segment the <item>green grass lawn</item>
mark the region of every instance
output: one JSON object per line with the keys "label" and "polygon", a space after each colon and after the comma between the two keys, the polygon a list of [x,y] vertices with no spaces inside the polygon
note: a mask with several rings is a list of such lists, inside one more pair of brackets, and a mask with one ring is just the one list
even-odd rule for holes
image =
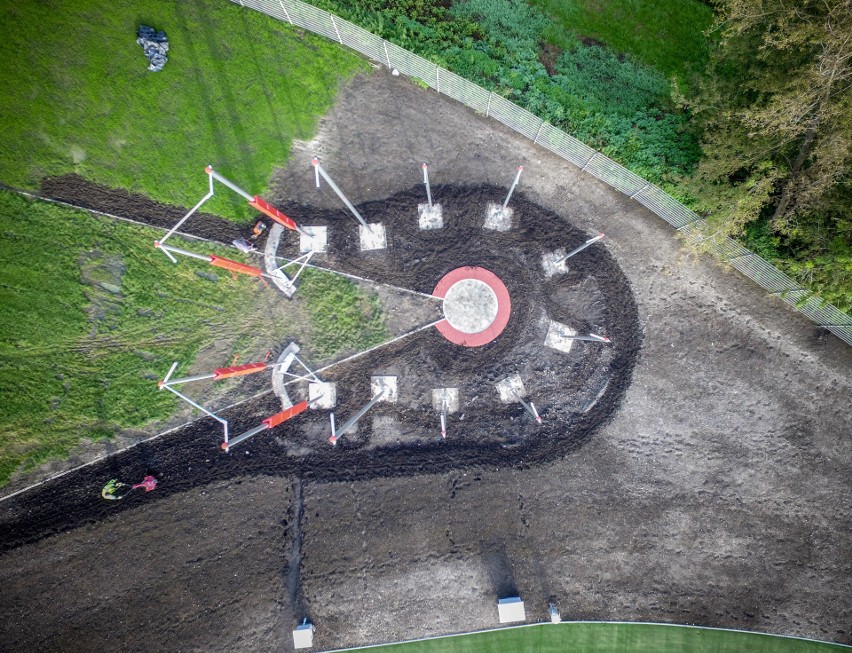
{"label": "green grass lawn", "polygon": [[[206,191],[204,168],[208,163],[254,195],[264,190],[274,167],[286,161],[292,140],[312,137],[318,117],[328,109],[342,79],[368,66],[363,61],[324,39],[295,31],[266,16],[223,0],[57,0],[50,2],[3,2],[0,6],[0,87],[0,182],[28,189],[37,188],[43,176],[74,172],[101,183],[144,193],[161,201],[191,207]],[[170,40],[169,61],[162,72],[150,73],[141,47],[134,42],[140,23],[164,30]],[[239,220],[249,217],[244,200],[223,189],[204,209]]]}
{"label": "green grass lawn", "polygon": [[[64,455],[83,439],[109,437],[123,429],[141,429],[173,415],[179,400],[169,393],[157,391],[156,381],[164,376],[173,361],[181,361],[176,375],[186,375],[199,349],[215,341],[220,343],[221,356],[201,373],[229,364],[235,354],[243,364],[263,355],[265,348],[294,337],[314,358],[371,346],[386,338],[380,308],[352,282],[330,274],[312,271],[304,285],[308,291],[287,304],[285,315],[308,315],[304,323],[271,319],[257,304],[277,300],[277,291],[248,276],[233,278],[225,271],[185,258],[176,266],[151,244],[162,232],[42,202],[33,202],[7,191],[0,191],[0,397],[0,487],[17,468]],[[345,329],[338,331],[333,342],[312,343],[311,334],[330,331],[326,288],[331,288],[339,314],[347,319]],[[176,241],[183,248],[239,259],[237,251],[205,243]]]}
{"label": "green grass lawn", "polygon": [[[368,64],[329,42],[223,0],[56,0],[49,2],[5,2],[0,5],[0,86],[0,183],[35,190],[44,176],[75,172],[93,181],[142,193],[164,202],[192,207],[207,190],[207,163],[248,191],[262,193],[275,166],[285,164],[293,140],[313,137],[318,118],[329,108],[343,80]],[[155,382],[175,359],[184,363],[177,373],[187,372],[199,350],[214,341],[245,361],[257,325],[256,293],[265,292],[256,279],[234,279],[219,269],[216,283],[195,274],[204,264],[187,261],[176,267],[150,245],[159,232],[0,193],[0,391],[5,399],[0,405],[0,486],[14,471],[66,453],[82,439],[108,437],[121,430],[148,427],[173,415],[177,399],[157,390]],[[370,325],[366,330],[354,325],[333,342],[317,342],[317,356],[372,344],[384,335],[376,309],[354,284],[343,283],[335,296]],[[140,23],[164,30],[170,40],[169,61],[163,72],[151,73],[135,34]],[[278,334],[295,331],[305,347],[327,318],[316,292],[300,314],[308,316],[304,325],[279,324]],[[203,210],[242,221],[254,214],[238,196],[221,188]],[[307,281],[322,285],[322,274]]]}
{"label": "green grass lawn", "polygon": [[647,624],[612,624],[564,623],[557,626],[549,624],[534,627],[506,629],[483,633],[371,648],[370,653],[826,653],[849,651],[848,647],[826,643],[757,634],[719,630]]}
{"label": "green grass lawn", "polygon": [[574,37],[592,37],[617,52],[629,54],[664,73],[668,77],[674,76],[685,82],[692,72],[702,70],[707,61],[708,49],[704,33],[710,26],[714,17],[710,7],[699,0],[670,0],[665,2],[644,0],[530,0],[532,4],[547,13],[555,21],[546,31],[546,39],[565,48]]}

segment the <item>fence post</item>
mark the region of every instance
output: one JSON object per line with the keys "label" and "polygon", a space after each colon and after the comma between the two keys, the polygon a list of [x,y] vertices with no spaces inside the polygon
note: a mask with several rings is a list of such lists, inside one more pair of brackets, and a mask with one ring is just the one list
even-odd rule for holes
{"label": "fence post", "polygon": [[334,15],[330,14],[329,14],[333,26],[337,35],[338,40],[341,45],[343,45],[343,42],[341,36],[334,19]]}
{"label": "fence post", "polygon": [[279,4],[284,12],[285,15],[290,24],[293,25],[293,22],[288,13],[284,5],[282,0],[279,0]]}
{"label": "fence post", "polygon": [[534,140],[534,145],[536,145],[539,136],[545,123],[546,122],[542,120],[539,127]]}
{"label": "fence post", "polygon": [[387,43],[384,39],[382,42],[383,43],[384,51],[386,56],[388,68],[392,70],[392,68],[393,68],[391,64],[387,47]]}

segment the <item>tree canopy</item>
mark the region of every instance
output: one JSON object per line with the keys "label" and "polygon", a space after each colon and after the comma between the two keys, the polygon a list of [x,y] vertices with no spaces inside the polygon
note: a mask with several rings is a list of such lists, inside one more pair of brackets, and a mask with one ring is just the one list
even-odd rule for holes
{"label": "tree canopy", "polygon": [[[827,269],[826,283],[848,288],[843,279],[852,273],[852,229],[850,182],[852,163],[852,0],[716,0],[717,18],[710,36],[714,41],[710,64],[691,107],[703,129],[702,160],[691,182],[711,225],[720,233],[738,236],[760,221],[794,260],[792,272],[811,274],[821,266]],[[843,297],[833,298],[844,305]]]}

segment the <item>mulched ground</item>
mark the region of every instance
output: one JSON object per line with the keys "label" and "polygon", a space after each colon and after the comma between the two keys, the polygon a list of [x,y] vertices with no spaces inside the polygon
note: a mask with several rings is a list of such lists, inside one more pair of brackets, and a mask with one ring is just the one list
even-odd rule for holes
{"label": "mulched ground", "polygon": [[[316,647],[328,649],[497,626],[496,599],[511,588],[525,598],[528,620],[547,620],[547,602],[556,601],[564,618],[685,623],[797,635],[851,644],[852,588],[852,447],[849,405],[852,350],[741,276],[683,251],[669,227],[643,207],[504,127],[385,70],[349,82],[310,143],[294,143],[287,165],[273,175],[271,201],[295,215],[302,205],[338,210],[334,218],[350,239],[356,227],[333,196],[316,193],[311,159],[316,154],[341,188],[359,206],[392,197],[418,183],[425,160],[434,184],[465,183],[484,193],[509,186],[519,163],[525,168],[519,189],[526,198],[590,234],[602,229],[608,236],[600,247],[613,254],[630,283],[642,332],[641,351],[620,406],[568,455],[535,465],[504,442],[478,443],[471,455],[500,457],[500,464],[465,467],[462,422],[451,422],[449,446],[437,446],[437,416],[428,410],[416,417],[398,454],[384,430],[412,407],[376,407],[349,442],[289,456],[288,439],[264,433],[227,457],[214,450],[221,433],[212,425],[168,439],[169,447],[139,445],[133,458],[104,462],[91,477],[68,476],[1,503],[0,648],[7,650],[291,650],[290,630],[306,615],[317,625]],[[409,372],[428,375],[432,352],[415,340],[385,354],[403,362],[399,370],[378,369],[384,358],[334,370],[334,380],[350,375],[360,385],[341,399],[340,416],[364,401],[365,377],[378,371],[401,372],[402,388],[414,388]],[[614,337],[619,325],[594,301],[596,281],[586,279],[570,289],[541,290],[547,311],[563,310],[611,329],[615,347],[597,351],[614,355],[625,340]],[[148,469],[165,473],[158,490],[109,507],[97,495],[102,482],[115,475],[137,480]],[[233,411],[234,429],[249,427],[280,407],[270,397]],[[359,256],[335,239],[334,264],[358,266],[383,261],[380,255]],[[531,423],[519,410],[501,415],[509,439],[530,433]],[[397,464],[389,476],[368,477],[376,458]],[[560,222],[547,248],[575,243]],[[431,449],[433,473],[420,473],[419,449]],[[329,425],[319,420],[310,442],[323,443]],[[379,269],[405,275],[406,259]],[[507,263],[508,274],[526,275],[526,267]],[[520,313],[521,334],[536,321]]]}
{"label": "mulched ground", "polygon": [[[378,477],[443,472],[461,468],[530,465],[561,457],[583,443],[615,411],[629,383],[641,342],[636,307],[627,280],[605,247],[593,246],[570,260],[569,272],[546,279],[540,257],[559,246],[571,249],[589,238],[560,217],[516,194],[511,203],[515,228],[504,232],[482,229],[488,202],[502,203],[506,190],[491,186],[463,187],[446,185],[434,188],[434,200],[444,205],[444,229],[420,231],[415,213],[423,191],[418,187],[357,208],[372,221],[382,221],[389,235],[387,251],[360,252],[356,222],[341,218],[340,212],[305,206],[288,206],[288,213],[301,224],[329,226],[329,253],[321,265],[428,294],[440,278],[454,268],[471,264],[495,271],[507,286],[512,302],[512,315],[504,332],[493,343],[473,348],[454,345],[432,328],[329,371],[325,377],[338,383],[338,424],[370,399],[370,374],[394,374],[399,377],[400,397],[396,404],[380,403],[332,448],[326,440],[330,432],[327,411],[315,411],[260,435],[226,455],[217,450],[221,427],[213,420],[200,420],[150,443],[146,443],[7,502],[5,510],[27,515],[25,519],[7,521],[0,535],[0,550],[9,549],[134,506],[139,496],[116,505],[106,504],[91,489],[109,477],[133,478],[149,472],[161,480],[161,489],[144,499],[147,503],[216,481],[247,475],[296,475],[306,480],[366,480]],[[70,202],[85,187],[91,206],[120,216],[133,198],[121,193],[103,193],[71,176],[68,190],[53,181],[53,194]],[[569,325],[577,331],[605,333],[614,341],[611,345],[577,341],[568,354],[543,346],[550,318]],[[277,399],[269,395],[224,413],[233,435],[249,428],[277,410]],[[518,372],[544,421],[537,425],[519,404],[501,404],[494,384]],[[431,399],[432,388],[459,387],[461,410],[449,418],[449,437],[442,441]],[[207,238],[223,236],[225,230],[194,219],[187,231]],[[297,241],[291,237],[279,250],[282,256],[296,256]],[[149,215],[148,209],[132,213],[137,220]]]}
{"label": "mulched ground", "polygon": [[[88,180],[76,174],[69,174],[42,179],[39,194],[45,197],[63,201],[73,205],[107,213],[158,227],[171,229],[190,209],[155,201],[144,195],[102,185]],[[229,244],[234,239],[244,235],[246,230],[217,215],[197,211],[186,224],[186,229],[180,230],[204,238]]]}

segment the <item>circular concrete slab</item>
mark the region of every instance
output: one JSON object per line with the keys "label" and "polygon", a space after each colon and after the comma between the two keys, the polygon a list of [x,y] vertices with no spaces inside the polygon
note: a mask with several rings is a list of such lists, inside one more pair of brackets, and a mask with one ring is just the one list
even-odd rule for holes
{"label": "circular concrete slab", "polygon": [[485,283],[477,279],[469,278],[456,282],[449,290],[444,299],[443,309],[445,317],[452,327],[466,334],[474,334],[482,331],[492,324],[497,314],[498,304],[496,293]]}
{"label": "circular concrete slab", "polygon": [[444,337],[456,344],[473,347],[483,345],[495,339],[503,330],[508,322],[511,311],[511,304],[508,292],[502,281],[493,273],[483,268],[468,266],[453,270],[445,275],[436,285],[433,295],[444,299],[443,308],[445,319],[434,325]]}

